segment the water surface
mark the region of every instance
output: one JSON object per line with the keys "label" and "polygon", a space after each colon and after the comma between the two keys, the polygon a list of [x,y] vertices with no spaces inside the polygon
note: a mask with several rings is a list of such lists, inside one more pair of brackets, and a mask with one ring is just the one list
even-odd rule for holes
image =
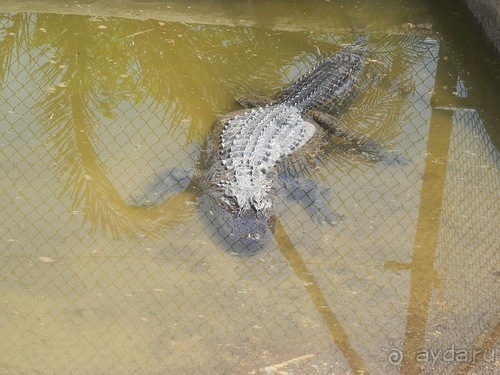
{"label": "water surface", "polygon": [[[483,105],[499,92],[481,83],[492,78],[493,66],[472,69],[447,34],[438,36],[434,28],[446,30],[425,6],[396,7],[381,23],[382,8],[367,3],[316,6],[295,3],[285,17],[279,4],[252,16],[231,6],[221,19],[233,22],[181,22],[45,13],[4,13],[0,19],[0,111],[1,209],[0,324],[2,328],[0,367],[2,373],[208,374],[277,373],[317,374],[370,373],[493,373],[498,367],[498,318],[498,243],[499,193],[498,114]],[[408,77],[409,93],[393,118],[380,107],[351,113],[352,126],[409,157],[410,163],[402,166],[370,161],[340,149],[320,159],[306,174],[331,190],[328,205],[343,217],[339,226],[317,225],[298,202],[285,198],[280,207],[275,238],[251,255],[240,255],[217,232],[212,213],[197,205],[198,197],[188,188],[216,116],[240,108],[233,98],[250,94],[272,95],[322,58],[358,36],[360,28],[372,36],[419,34],[426,47],[409,61],[391,54],[392,74]],[[415,360],[417,351],[446,350],[453,346],[458,349],[483,351],[475,360],[433,363]],[[332,30],[306,29],[298,20],[316,12],[324,12]],[[415,31],[408,24],[432,23]],[[297,20],[294,30],[282,19]],[[353,24],[339,16],[351,12]],[[252,26],[238,21],[250,18]]]}

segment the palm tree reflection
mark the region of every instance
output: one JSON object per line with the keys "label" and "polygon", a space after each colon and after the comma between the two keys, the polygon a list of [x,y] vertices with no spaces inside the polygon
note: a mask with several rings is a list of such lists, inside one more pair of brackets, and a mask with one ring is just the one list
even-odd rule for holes
{"label": "palm tree reflection", "polygon": [[[141,92],[134,93],[135,84],[129,80],[122,79],[133,57],[132,53],[116,47],[117,38],[104,38],[99,29],[89,19],[76,16],[47,15],[37,18],[37,26],[51,31],[44,40],[36,41],[41,45],[50,47],[55,57],[41,66],[38,72],[39,82],[42,87],[50,87],[49,94],[40,103],[42,118],[46,126],[46,131],[52,134],[57,151],[56,157],[61,173],[67,176],[63,191],[70,195],[74,211],[83,208],[85,219],[91,223],[93,228],[98,228],[116,235],[120,233],[134,234],[138,231],[156,235],[163,230],[173,225],[190,212],[185,202],[193,199],[192,195],[187,193],[172,197],[153,208],[139,207],[125,203],[107,176],[106,169],[93,145],[96,138],[95,130],[101,116],[112,116],[112,109],[116,107],[116,103],[128,94],[135,94],[135,100],[140,99]],[[117,22],[119,31],[126,32],[126,25]]]}

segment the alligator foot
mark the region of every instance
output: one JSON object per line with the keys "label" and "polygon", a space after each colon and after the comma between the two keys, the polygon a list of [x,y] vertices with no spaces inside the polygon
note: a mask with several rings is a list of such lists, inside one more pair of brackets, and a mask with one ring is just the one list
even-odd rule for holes
{"label": "alligator foot", "polygon": [[396,150],[380,150],[376,155],[376,160],[379,160],[385,164],[390,165],[407,165],[410,163],[410,159],[408,157]]}
{"label": "alligator foot", "polygon": [[370,139],[365,140],[354,148],[350,149],[356,152],[365,158],[371,160],[376,161],[380,161],[385,164],[390,165],[406,165],[410,163],[410,159],[397,150],[389,149],[382,146],[377,142]]}
{"label": "alligator foot", "polygon": [[286,181],[284,185],[290,196],[297,200],[316,223],[335,225],[340,221],[341,217],[330,208],[327,198],[331,193],[329,188],[310,179],[292,179]]}

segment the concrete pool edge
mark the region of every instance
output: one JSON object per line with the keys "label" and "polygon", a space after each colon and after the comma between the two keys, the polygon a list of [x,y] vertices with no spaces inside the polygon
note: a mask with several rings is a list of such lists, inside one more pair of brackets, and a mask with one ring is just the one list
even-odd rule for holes
{"label": "concrete pool edge", "polygon": [[[56,0],[31,0],[19,2],[10,0],[0,0],[0,12],[6,13],[13,12],[39,12],[96,16],[111,16],[135,19],[155,19],[161,21],[227,25],[232,26],[256,26],[254,9],[250,7],[243,7],[237,10],[226,7],[222,4],[206,3],[194,3],[189,6],[183,1],[174,0],[167,3],[153,2],[145,2],[130,0],[115,1],[87,0],[68,0],[64,2]],[[497,53],[500,54],[500,2],[496,0],[459,0],[456,5],[461,2],[468,10],[479,25],[483,33],[495,48]],[[271,24],[261,23],[262,20],[256,21],[258,25],[273,29],[286,31],[313,30],[328,30],[330,26],[328,22],[324,23],[314,14],[302,14],[299,19],[289,14],[284,14],[271,20]],[[380,20],[380,25],[371,25],[377,27],[400,27],[403,25],[395,25],[389,20]],[[364,17],[360,12],[360,18]],[[410,25],[418,27],[422,25]],[[346,29],[350,28],[346,24]]]}
{"label": "concrete pool edge", "polygon": [[[250,27],[261,27],[272,30],[285,31],[313,31],[343,33],[360,32],[356,25],[366,24],[366,19],[370,19],[372,13],[368,10],[359,9],[347,17],[335,17],[336,27],[332,30],[332,18],[325,17],[325,8],[321,6],[310,6],[310,12],[297,12],[291,7],[285,7],[277,5],[281,12],[267,12],[256,4],[244,3],[240,6],[214,1],[189,3],[185,0],[172,0],[168,2],[159,2],[128,0],[117,0],[113,1],[97,0],[30,0],[19,2],[12,0],[0,0],[0,13],[46,13],[100,17],[115,17],[140,20],[156,20],[162,22],[173,22],[210,25]],[[368,29],[372,31],[391,33],[412,33],[416,30],[430,30],[433,26],[425,22],[425,11],[416,18],[422,21],[417,24],[413,23],[403,23],[389,16],[381,18],[375,23],[370,22]],[[386,6],[391,0],[380,0],[382,8]]]}

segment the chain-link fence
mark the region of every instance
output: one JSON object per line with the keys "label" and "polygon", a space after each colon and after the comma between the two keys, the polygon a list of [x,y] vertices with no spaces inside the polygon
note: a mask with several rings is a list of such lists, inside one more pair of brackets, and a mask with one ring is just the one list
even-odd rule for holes
{"label": "chain-link fence", "polygon": [[[2,197],[0,289],[1,373],[180,374],[265,374],[432,373],[493,373],[498,370],[498,269],[499,153],[490,141],[475,110],[432,106],[431,97],[440,94],[436,80],[444,75],[461,84],[444,89],[458,92],[458,97],[469,95],[455,70],[439,61],[440,43],[429,37],[392,36],[391,50],[373,50],[370,63],[380,75],[340,119],[409,159],[405,165],[371,160],[343,145],[334,146],[316,160],[285,164],[287,173],[310,183],[314,190],[300,185],[300,194],[281,191],[274,238],[263,245],[251,245],[246,253],[225,237],[217,212],[202,204],[204,187],[196,183],[203,174],[210,127],[216,116],[238,108],[233,98],[251,93],[273,94],[320,59],[356,37],[345,35],[282,32],[260,29],[49,15],[2,15],[0,27]],[[317,190],[327,194],[321,201],[342,217],[337,226],[316,223],[310,215]],[[459,349],[467,351],[467,362],[457,357]],[[453,360],[442,355],[453,346]]]}

